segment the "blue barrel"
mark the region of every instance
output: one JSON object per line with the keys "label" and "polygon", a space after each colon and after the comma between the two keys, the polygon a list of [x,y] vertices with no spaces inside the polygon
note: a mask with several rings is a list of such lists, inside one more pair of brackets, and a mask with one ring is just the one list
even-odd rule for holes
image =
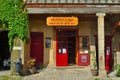
{"label": "blue barrel", "polygon": [[21,68],[22,70],[22,65],[19,63],[15,63],[15,71],[19,73],[20,73]]}
{"label": "blue barrel", "polygon": [[15,61],[17,62],[14,62],[15,66],[15,71],[19,73],[20,73],[20,72],[22,68],[22,62],[21,58],[19,58]]}

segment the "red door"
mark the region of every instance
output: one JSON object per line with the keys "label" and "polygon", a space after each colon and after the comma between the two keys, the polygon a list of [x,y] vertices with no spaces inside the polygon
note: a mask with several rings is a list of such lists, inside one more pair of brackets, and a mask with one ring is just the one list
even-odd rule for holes
{"label": "red door", "polygon": [[60,30],[56,30],[56,66],[67,66],[68,64],[68,55],[67,42],[67,36],[64,34],[67,33],[63,30],[59,31]]}
{"label": "red door", "polygon": [[88,66],[90,63],[90,59],[89,46],[89,37],[87,36],[80,36],[79,39],[79,45],[80,43],[79,47],[78,60],[78,65],[81,66]]}
{"label": "red door", "polygon": [[43,33],[37,32],[32,32],[31,35],[31,50],[30,55],[31,57],[36,59],[36,65],[39,64],[43,64],[43,47],[44,49],[43,40]]}
{"label": "red door", "polygon": [[105,67],[107,71],[111,71],[113,66],[113,62],[112,49],[112,36],[105,36]]}
{"label": "red door", "polygon": [[[105,67],[107,71],[111,71],[113,66],[113,61],[114,63],[112,52],[112,36],[105,36]],[[98,39],[96,38],[98,38],[96,34],[95,36],[96,46],[96,50],[97,62],[98,64]]]}

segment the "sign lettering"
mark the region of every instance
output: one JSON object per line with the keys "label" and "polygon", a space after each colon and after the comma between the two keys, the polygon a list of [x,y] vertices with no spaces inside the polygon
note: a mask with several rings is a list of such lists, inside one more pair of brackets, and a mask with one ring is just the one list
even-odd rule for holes
{"label": "sign lettering", "polygon": [[46,24],[49,26],[77,26],[78,24],[78,18],[76,17],[48,17],[46,20]]}

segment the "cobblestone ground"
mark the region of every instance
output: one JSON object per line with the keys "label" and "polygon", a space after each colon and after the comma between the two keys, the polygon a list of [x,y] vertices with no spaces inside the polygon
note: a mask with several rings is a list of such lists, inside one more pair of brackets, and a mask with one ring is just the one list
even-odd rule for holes
{"label": "cobblestone ground", "polygon": [[0,71],[0,76],[9,75],[10,74],[10,70],[2,70],[4,71]]}
{"label": "cobblestone ground", "polygon": [[25,75],[24,80],[92,80],[92,76],[90,70],[89,69],[85,70],[77,69],[47,69],[40,71],[40,73],[31,75],[32,76],[26,76]]}
{"label": "cobblestone ground", "polygon": [[[69,69],[57,69],[45,68],[47,69],[43,69],[39,71],[39,73],[29,75],[25,76],[23,76],[23,79],[26,80],[120,80],[120,77],[115,77],[114,72],[109,75],[107,76],[109,77],[93,77],[89,68],[83,69],[79,68]],[[9,71],[0,71],[0,76],[7,75],[11,72]],[[96,78],[101,78],[99,79],[94,79]]]}
{"label": "cobblestone ground", "polygon": [[[47,69],[42,70],[37,74],[35,74],[27,76],[24,77],[24,80],[120,80],[120,78],[118,77],[113,76],[113,73],[112,76],[106,77],[93,77],[89,68],[85,69],[49,69],[45,68]],[[100,79],[95,79],[95,78],[99,78]]]}

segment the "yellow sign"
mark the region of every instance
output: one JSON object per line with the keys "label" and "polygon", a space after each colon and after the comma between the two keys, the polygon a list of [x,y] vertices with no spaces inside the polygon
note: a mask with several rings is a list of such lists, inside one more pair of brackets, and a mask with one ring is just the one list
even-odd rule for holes
{"label": "yellow sign", "polygon": [[76,17],[47,17],[46,24],[49,26],[77,26],[78,24],[78,18]]}

